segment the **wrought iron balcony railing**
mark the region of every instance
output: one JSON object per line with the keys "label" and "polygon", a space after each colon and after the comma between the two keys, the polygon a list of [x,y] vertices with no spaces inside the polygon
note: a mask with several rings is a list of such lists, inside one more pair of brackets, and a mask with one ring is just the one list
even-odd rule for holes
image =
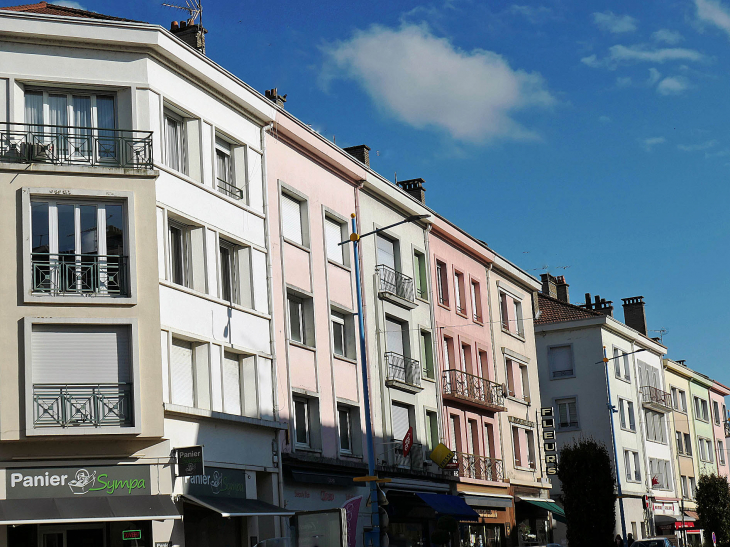
{"label": "wrought iron balcony railing", "polygon": [[132,426],[132,384],[85,384],[65,385],[33,384],[34,427],[81,427]]}
{"label": "wrought iron balcony railing", "polygon": [[471,402],[494,411],[505,411],[503,387],[500,385],[487,379],[458,370],[454,369],[444,370],[442,376],[442,386],[444,398],[458,399],[467,402]]}
{"label": "wrought iron balcony railing", "polygon": [[504,479],[503,464],[502,460],[484,456],[459,452],[455,452],[455,458],[458,465],[457,472],[459,477],[498,482],[502,482]]}
{"label": "wrought iron balcony railing", "polygon": [[725,437],[730,437],[730,421],[726,420],[724,422],[724,429]]}
{"label": "wrought iron balcony railing", "polygon": [[31,257],[32,277],[32,292],[56,295],[88,295],[111,296],[129,296],[128,277],[128,260],[127,256],[110,255],[33,253]]}
{"label": "wrought iron balcony railing", "polygon": [[387,380],[395,381],[418,387],[421,385],[421,375],[419,363],[418,361],[393,352],[385,352],[385,359],[387,366]]}
{"label": "wrought iron balcony railing", "polygon": [[1,122],[0,127],[0,162],[23,163],[40,163],[116,167],[131,169],[152,169],[153,163],[152,132],[86,127],[24,124]]}
{"label": "wrought iron balcony railing", "polygon": [[220,178],[217,178],[217,185],[219,192],[220,192],[234,199],[239,200],[243,199],[243,190],[232,184],[231,183]]}
{"label": "wrought iron balcony railing", "polygon": [[383,264],[375,266],[379,276],[379,291],[392,294],[414,303],[414,284],[413,279]]}
{"label": "wrought iron balcony railing", "polygon": [[673,409],[671,394],[652,386],[642,386],[640,389],[642,405],[651,408],[660,412],[669,412]]}
{"label": "wrought iron balcony railing", "polygon": [[388,459],[389,465],[400,468],[408,468],[415,471],[423,471],[424,467],[424,450],[423,445],[416,443],[412,445],[408,455],[404,455],[403,450],[402,442],[393,440],[393,444],[387,445]]}

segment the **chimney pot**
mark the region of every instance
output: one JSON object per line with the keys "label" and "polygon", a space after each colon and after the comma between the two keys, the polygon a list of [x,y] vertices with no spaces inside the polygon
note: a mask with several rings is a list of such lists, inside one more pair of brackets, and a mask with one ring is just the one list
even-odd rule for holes
{"label": "chimney pot", "polygon": [[645,313],[645,304],[642,296],[636,296],[622,299],[624,312],[624,323],[630,327],[644,335],[647,335],[647,329]]}
{"label": "chimney pot", "polygon": [[187,20],[181,20],[179,24],[179,28],[182,29],[183,29],[187,28],[188,24]]}
{"label": "chimney pot", "polygon": [[178,22],[173,21],[171,25],[171,32],[179,39],[183,42],[192,47],[201,53],[205,55],[205,35],[208,31],[200,25],[186,20],[182,20]]}
{"label": "chimney pot", "polygon": [[686,366],[686,361],[685,359],[675,361],[682,366]]}
{"label": "chimney pot", "polygon": [[278,94],[278,88],[273,88],[269,90],[265,90],[265,94],[266,98],[283,108],[284,108],[287,98],[287,94],[283,95],[283,96]]}
{"label": "chimney pot", "polygon": [[369,154],[370,148],[364,144],[343,148],[343,150],[353,157],[358,160],[362,163],[369,167],[370,165]]}
{"label": "chimney pot", "polygon": [[425,205],[425,180],[422,178],[413,179],[405,180],[396,182],[396,184],[410,195]]}
{"label": "chimney pot", "polygon": [[542,288],[542,293],[549,296],[553,298],[559,298],[557,288],[557,279],[548,273],[541,274]]}
{"label": "chimney pot", "polygon": [[173,32],[179,28],[179,25],[178,21],[172,21],[171,24],[170,30]]}

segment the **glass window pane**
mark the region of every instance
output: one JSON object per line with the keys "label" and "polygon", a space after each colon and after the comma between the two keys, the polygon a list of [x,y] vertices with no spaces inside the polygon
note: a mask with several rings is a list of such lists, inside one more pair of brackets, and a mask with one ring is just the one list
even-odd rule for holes
{"label": "glass window pane", "polygon": [[224,246],[220,246],[221,286],[221,298],[228,301],[232,301],[232,294],[231,287],[232,289],[231,270],[231,253],[228,247]]}
{"label": "glass window pane", "polygon": [[293,341],[301,343],[303,342],[302,331],[301,308],[301,303],[298,301],[291,298],[289,300],[290,326],[290,336]]}
{"label": "glass window pane", "polygon": [[57,205],[58,219],[58,250],[60,254],[75,254],[75,234],[74,205]]}
{"label": "glass window pane", "polygon": [[44,124],[43,111],[43,92],[25,92],[25,124]]}
{"label": "glass window pane", "polygon": [[122,205],[106,205],[106,239],[107,255],[120,256],[124,254],[124,217]]}
{"label": "glass window pane", "polygon": [[97,217],[97,207],[93,205],[79,205],[80,213],[80,222],[81,254],[94,254],[98,252]]}
{"label": "glass window pane", "polygon": [[299,444],[308,444],[308,428],[306,403],[303,401],[295,401],[295,419],[296,441]]}
{"label": "glass window pane", "polygon": [[183,283],[183,233],[179,228],[171,226],[169,230],[170,236],[170,265],[172,281],[174,283],[182,285]]}
{"label": "glass window pane", "polygon": [[35,253],[49,253],[49,206],[47,202],[31,202],[32,229],[32,251]]}
{"label": "glass window pane", "polygon": [[340,437],[340,446],[341,450],[346,451],[351,451],[350,435],[350,412],[347,410],[340,410],[339,413]]}
{"label": "glass window pane", "polygon": [[337,321],[333,320],[332,323],[333,333],[334,351],[335,355],[344,356],[344,325]]}

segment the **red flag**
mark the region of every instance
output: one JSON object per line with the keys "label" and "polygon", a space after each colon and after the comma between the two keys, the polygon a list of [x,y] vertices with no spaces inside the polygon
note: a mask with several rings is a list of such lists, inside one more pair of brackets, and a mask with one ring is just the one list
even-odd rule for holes
{"label": "red flag", "polygon": [[653,476],[652,479],[652,486],[654,486],[659,485],[659,481],[657,477],[655,476]]}
{"label": "red flag", "polygon": [[413,428],[410,426],[403,440],[403,454],[406,458],[409,454],[413,444]]}

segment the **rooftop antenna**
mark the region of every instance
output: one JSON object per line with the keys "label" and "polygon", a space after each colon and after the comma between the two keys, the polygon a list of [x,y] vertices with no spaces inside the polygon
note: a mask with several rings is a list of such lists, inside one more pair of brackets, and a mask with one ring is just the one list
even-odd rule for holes
{"label": "rooftop antenna", "polygon": [[201,0],[185,0],[187,6],[182,6],[175,4],[164,2],[161,4],[164,6],[189,12],[189,17],[187,21],[188,25],[192,25],[196,24],[196,20],[200,17],[199,23],[202,27],[202,5]]}
{"label": "rooftop antenna", "polygon": [[668,332],[669,331],[665,328],[659,328],[661,329],[654,330],[650,330],[650,332],[658,333],[659,335],[660,342],[663,342],[663,336],[667,334]]}

